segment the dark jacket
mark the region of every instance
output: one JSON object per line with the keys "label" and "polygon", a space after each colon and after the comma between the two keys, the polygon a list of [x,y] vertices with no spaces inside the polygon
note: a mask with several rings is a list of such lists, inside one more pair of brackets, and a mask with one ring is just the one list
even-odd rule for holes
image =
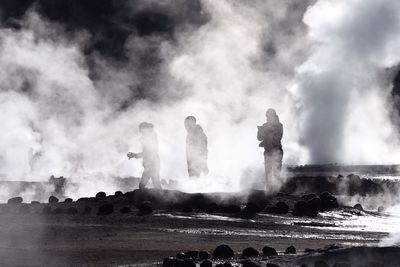
{"label": "dark jacket", "polygon": [[196,127],[192,130],[188,132],[186,140],[186,150],[187,160],[188,162],[193,160],[196,161],[200,160],[202,161],[207,160],[208,155],[207,142],[207,137],[204,132],[201,126],[200,125],[196,125]]}
{"label": "dark jacket", "polygon": [[266,152],[272,152],[278,150],[282,151],[282,146],[281,141],[283,134],[283,125],[278,121],[274,121],[276,122],[268,122],[262,125],[263,126],[258,126],[258,128],[257,139],[262,142],[260,142],[259,146],[264,148]]}

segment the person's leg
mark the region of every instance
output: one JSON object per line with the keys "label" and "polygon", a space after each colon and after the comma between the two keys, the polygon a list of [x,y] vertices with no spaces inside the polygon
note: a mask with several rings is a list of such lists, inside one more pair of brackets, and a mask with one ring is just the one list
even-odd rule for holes
{"label": "person's leg", "polygon": [[264,153],[264,162],[265,168],[266,188],[267,191],[268,187],[268,183],[270,182],[271,176],[272,166],[271,157],[272,156],[265,152]]}
{"label": "person's leg", "polygon": [[279,150],[275,151],[274,151],[273,155],[272,170],[272,174],[274,179],[280,179],[282,164],[283,152]]}
{"label": "person's leg", "polygon": [[151,180],[152,178],[153,187],[156,189],[162,189],[161,184],[159,172],[159,170],[154,170],[152,173]]}
{"label": "person's leg", "polygon": [[139,189],[144,189],[146,186],[150,178],[150,174],[149,171],[145,169],[142,174],[142,175],[139,185]]}

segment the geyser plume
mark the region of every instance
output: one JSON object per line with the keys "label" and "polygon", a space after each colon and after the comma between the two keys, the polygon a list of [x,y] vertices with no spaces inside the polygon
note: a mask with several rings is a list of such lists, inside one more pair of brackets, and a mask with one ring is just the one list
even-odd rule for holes
{"label": "geyser plume", "polygon": [[390,89],[382,80],[380,74],[383,69],[399,64],[399,57],[397,51],[399,41],[400,25],[400,5],[398,1],[383,0],[373,1],[338,1],[320,0],[309,9],[303,18],[309,29],[308,35],[313,45],[311,55],[305,63],[298,68],[296,89],[303,112],[301,130],[303,143],[309,150],[309,161],[316,163],[343,163],[352,164],[395,163],[399,155],[397,132],[389,118],[391,106],[389,101]]}
{"label": "geyser plume", "polygon": [[[256,126],[264,122],[266,107],[275,106],[285,126],[284,142],[286,160],[296,164],[301,158],[301,149],[298,145],[292,99],[286,89],[292,80],[294,66],[304,58],[306,51],[301,47],[303,27],[300,22],[307,3],[296,7],[287,1],[272,9],[270,3],[262,1],[240,5],[231,1],[202,1],[202,11],[209,20],[200,25],[187,23],[180,26],[173,39],[164,34],[142,35],[131,32],[123,46],[125,60],[119,61],[94,52],[88,55],[83,52],[90,44],[90,32],[83,30],[67,33],[62,25],[49,21],[33,9],[24,16],[18,29],[4,27],[1,31],[1,42],[2,118],[7,128],[2,133],[14,133],[1,140],[2,155],[1,172],[4,179],[15,180],[34,180],[47,179],[50,174],[66,176],[87,186],[66,193],[77,195],[92,194],[99,190],[114,192],[112,177],[139,176],[141,169],[140,163],[129,162],[125,157],[126,151],[139,149],[137,125],[144,120],[153,122],[159,136],[163,178],[185,179],[186,175],[183,119],[191,114],[196,116],[209,137],[209,152],[210,177],[201,185],[186,184],[185,190],[227,190],[226,184],[231,183],[229,190],[237,190],[243,173],[262,179],[262,152],[256,139]],[[146,67],[139,58],[150,54],[156,61],[154,68]],[[298,28],[299,32],[282,30],[288,24]],[[295,14],[294,18],[287,19],[287,12]]]}

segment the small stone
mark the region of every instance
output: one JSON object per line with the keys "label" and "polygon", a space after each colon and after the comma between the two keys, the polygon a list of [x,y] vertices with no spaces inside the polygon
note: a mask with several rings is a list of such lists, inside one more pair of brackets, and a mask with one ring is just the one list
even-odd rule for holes
{"label": "small stone", "polygon": [[216,247],[216,248],[213,253],[213,258],[218,259],[226,258],[230,258],[234,256],[234,252],[233,251],[228,245],[223,244]]}
{"label": "small stone", "polygon": [[209,252],[205,251],[200,251],[198,255],[198,259],[201,260],[206,260],[211,259],[211,254]]}
{"label": "small stone", "polygon": [[296,248],[292,245],[290,246],[285,250],[285,254],[296,254]]}
{"label": "small stone", "polygon": [[358,203],[354,205],[353,208],[359,210],[360,211],[364,211],[364,210],[361,204],[359,203]]}
{"label": "small stone", "polygon": [[120,191],[116,191],[114,194],[115,197],[122,197],[125,195]]}
{"label": "small stone", "polygon": [[377,211],[381,213],[385,211],[385,208],[383,206],[379,206],[377,210]]}
{"label": "small stone", "polygon": [[53,203],[58,203],[59,199],[58,198],[54,196],[50,196],[48,200],[48,203],[55,204]]}
{"label": "small stone", "polygon": [[21,197],[12,197],[14,198],[10,198],[7,202],[9,204],[19,204],[23,202],[23,198]]}
{"label": "small stone", "polygon": [[247,247],[249,248],[244,249],[242,253],[243,256],[248,257],[254,257],[259,256],[259,252],[255,249],[251,247]]}
{"label": "small stone", "polygon": [[178,254],[177,252],[176,259],[180,259],[184,260],[186,257],[185,253],[181,252],[179,252]]}
{"label": "small stone", "polygon": [[277,251],[273,248],[268,246],[266,246],[262,249],[263,255],[268,257],[270,256],[274,256],[278,255]]}
{"label": "small stone", "polygon": [[104,200],[106,197],[106,193],[104,192],[98,192],[95,196],[96,199],[100,200]]}

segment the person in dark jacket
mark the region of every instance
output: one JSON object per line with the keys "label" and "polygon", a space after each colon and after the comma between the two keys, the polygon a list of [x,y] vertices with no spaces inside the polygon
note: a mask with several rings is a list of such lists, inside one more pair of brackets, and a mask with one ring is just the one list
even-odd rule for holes
{"label": "person in dark jacket", "polygon": [[279,118],[274,109],[268,109],[266,113],[266,120],[268,121],[261,126],[258,126],[257,138],[260,142],[259,146],[264,148],[265,172],[267,182],[274,178],[279,178],[281,170],[282,165],[283,151],[281,141],[283,134],[283,125],[280,123]]}
{"label": "person in dark jacket", "polygon": [[201,174],[206,175],[208,174],[207,157],[208,159],[207,137],[204,132],[201,126],[196,123],[196,118],[193,116],[188,116],[184,122],[185,127],[187,131],[186,145],[186,149],[187,163],[189,177],[200,177]]}
{"label": "person in dark jacket", "polygon": [[158,147],[158,142],[156,133],[155,133],[153,124],[145,122],[141,122],[139,126],[139,130],[141,134],[141,141],[143,148],[142,153],[135,153],[129,152],[127,155],[129,159],[134,158],[142,158],[144,170],[140,181],[139,188],[141,189],[145,188],[149,180],[152,179],[153,186],[157,189],[161,189],[160,174],[160,161]]}

